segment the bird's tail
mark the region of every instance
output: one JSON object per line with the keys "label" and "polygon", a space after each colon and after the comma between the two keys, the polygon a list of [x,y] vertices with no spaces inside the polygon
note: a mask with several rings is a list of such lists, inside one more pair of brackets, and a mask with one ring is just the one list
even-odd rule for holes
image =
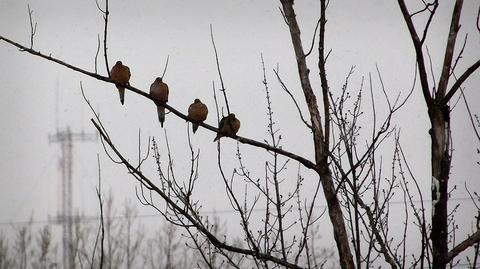
{"label": "bird's tail", "polygon": [[124,104],[125,88],[118,86],[117,87],[119,93],[120,99],[120,101],[122,105]]}
{"label": "bird's tail", "polygon": [[157,106],[158,119],[159,119],[162,129],[163,128],[163,124],[165,121],[165,108],[161,106]]}
{"label": "bird's tail", "polygon": [[198,124],[192,123],[193,134],[194,133],[197,131],[197,130],[199,126]]}

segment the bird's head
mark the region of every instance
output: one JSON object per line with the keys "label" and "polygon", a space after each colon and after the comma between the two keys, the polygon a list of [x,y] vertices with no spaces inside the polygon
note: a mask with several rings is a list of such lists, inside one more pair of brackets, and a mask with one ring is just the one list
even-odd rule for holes
{"label": "bird's head", "polygon": [[231,119],[235,119],[235,114],[233,113],[231,113],[227,116]]}
{"label": "bird's head", "polygon": [[157,82],[162,82],[162,78],[161,77],[157,77],[155,80],[155,82],[156,82],[159,83]]}
{"label": "bird's head", "polygon": [[200,101],[197,97],[194,101],[194,103],[200,103]]}
{"label": "bird's head", "polygon": [[117,60],[116,65],[122,65],[122,61],[118,61]]}

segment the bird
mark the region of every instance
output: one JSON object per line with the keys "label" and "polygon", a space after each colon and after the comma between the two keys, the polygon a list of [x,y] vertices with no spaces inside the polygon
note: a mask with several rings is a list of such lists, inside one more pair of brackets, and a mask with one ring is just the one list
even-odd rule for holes
{"label": "bird", "polygon": [[119,92],[120,97],[120,101],[123,106],[124,103],[125,87],[121,86],[127,84],[128,84],[130,79],[131,75],[129,67],[123,65],[121,61],[117,61],[115,65],[112,68],[110,74],[111,79],[114,81],[117,88]]}
{"label": "bird", "polygon": [[193,132],[194,134],[197,130],[199,126],[197,123],[202,122],[207,118],[208,113],[208,109],[206,105],[201,102],[197,97],[189,107],[188,112],[188,117],[189,117],[193,120],[192,124]]}
{"label": "bird", "polygon": [[151,85],[150,89],[150,93],[151,97],[155,100],[157,107],[158,118],[160,122],[162,128],[165,121],[165,108],[162,106],[158,104],[160,103],[164,103],[168,102],[168,100],[169,90],[168,85],[163,82],[161,77],[157,77],[153,83]]}
{"label": "bird", "polygon": [[222,119],[219,124],[219,132],[218,132],[216,137],[214,140],[214,142],[226,135],[232,136],[236,134],[238,131],[240,127],[240,121],[236,118],[234,113],[231,113],[227,116],[222,118]]}

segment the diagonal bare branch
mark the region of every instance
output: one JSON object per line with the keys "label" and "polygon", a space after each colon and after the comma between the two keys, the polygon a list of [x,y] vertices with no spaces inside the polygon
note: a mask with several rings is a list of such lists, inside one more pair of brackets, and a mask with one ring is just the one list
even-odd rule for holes
{"label": "diagonal bare branch", "polygon": [[217,247],[225,250],[247,255],[263,260],[268,260],[287,267],[288,268],[296,268],[300,269],[301,267],[283,260],[279,258],[263,253],[230,245],[222,240],[219,239],[213,234],[201,223],[174,201],[168,194],[164,192],[158,187],[148,178],[125,158],[114,145],[97,121],[91,118],[91,121],[101,136],[112,150],[122,162],[131,174],[135,175],[145,186],[161,196],[170,208],[182,216],[187,220],[206,237],[207,237],[212,244]]}
{"label": "diagonal bare branch", "polygon": [[326,156],[328,152],[328,148],[325,147],[323,129],[321,123],[321,118],[316,97],[310,82],[309,75],[309,70],[306,63],[305,55],[300,35],[300,30],[293,7],[293,1],[282,0],[283,11],[288,22],[293,47],[295,52],[297,64],[301,85],[310,114],[310,119],[314,138],[314,142],[316,150],[315,155],[316,163]]}
{"label": "diagonal bare branch", "polygon": [[273,70],[276,75],[277,79],[281,85],[282,89],[290,96],[294,103],[298,111],[300,117],[303,123],[310,129],[312,129],[311,125],[306,121],[304,117],[298,104],[298,103],[293,95],[290,91],[286,86],[280,77],[277,70]]}
{"label": "diagonal bare branch", "polygon": [[104,57],[105,61],[105,65],[108,76],[109,78],[110,76],[110,71],[107,54],[107,40],[108,26],[109,6],[109,0],[105,0],[105,10],[102,10],[99,5],[98,0],[96,0],[96,4],[99,11],[103,14],[104,22],[104,28],[103,45]]}
{"label": "diagonal bare branch", "polygon": [[[306,60],[301,38],[299,25],[298,24],[295,11],[293,7],[294,0],[281,0],[284,17],[286,18],[296,59],[298,72],[302,89],[304,93],[306,103],[309,111],[312,128],[315,153],[315,161],[319,166],[318,172],[322,185],[323,190],[328,206],[329,217],[333,227],[333,231],[339,256],[340,266],[345,269],[355,267],[347,233],[343,214],[337,194],[335,192],[335,188],[329,167],[328,159],[329,150],[328,139],[323,129],[317,99],[310,82],[309,75],[310,70],[307,66]],[[320,0],[321,6],[324,16],[326,7],[326,0]],[[325,89],[329,90],[327,84],[322,81],[322,91],[325,96]],[[328,101],[325,109],[326,113],[325,118],[329,112]],[[322,26],[322,21],[320,27],[320,32],[325,30]],[[320,33],[321,40],[324,34]],[[325,123],[329,122],[328,118]],[[325,24],[325,16],[323,18]]]}
{"label": "diagonal bare branch", "polygon": [[415,49],[417,62],[421,85],[423,95],[426,103],[429,108],[433,104],[432,96],[430,95],[428,79],[425,63],[425,61],[422,49],[422,42],[419,37],[416,30],[413,22],[412,17],[407,8],[404,0],[398,0],[398,3],[403,16],[406,23]]}
{"label": "diagonal bare branch", "polygon": [[455,4],[452,16],[450,28],[448,37],[447,44],[445,51],[444,61],[442,67],[442,71],[439,82],[437,94],[434,98],[438,101],[442,100],[444,98],[448,84],[450,76],[450,72],[452,65],[453,56],[455,47],[456,39],[460,26],[459,24],[463,2],[463,0],[457,0]]}
{"label": "diagonal bare branch", "polygon": [[30,37],[30,48],[33,49],[34,43],[34,37],[36,33],[37,27],[37,22],[33,23],[33,17],[32,19],[33,10],[31,10],[29,5],[27,5],[27,7],[29,15],[30,28],[31,32]]}
{"label": "diagonal bare branch", "polygon": [[[226,136],[234,139],[244,144],[248,144],[257,147],[262,148],[268,151],[275,152],[279,154],[295,160],[303,164],[307,168],[317,171],[318,169],[317,165],[303,157],[282,149],[274,147],[264,143],[251,139],[235,135],[234,137],[227,134],[223,134]],[[0,39],[20,49],[20,50],[56,63],[75,71],[108,83],[114,83],[111,79],[85,70],[72,65],[63,61],[41,53],[32,49],[30,49],[20,44],[10,40],[0,35]],[[157,102],[160,106],[164,107],[177,116],[189,122],[194,122],[191,118],[166,103]],[[133,92],[153,101],[154,100],[149,94],[130,85],[122,85],[126,88]],[[196,124],[215,133],[221,132],[218,129],[208,124],[201,122],[199,123],[195,121]]]}
{"label": "diagonal bare branch", "polygon": [[318,65],[320,78],[321,82],[322,94],[324,110],[324,142],[325,146],[328,150],[330,146],[329,139],[330,141],[330,116],[329,109],[330,111],[329,94],[329,88],[326,71],[326,60],[325,51],[325,29],[327,21],[326,18],[326,5],[325,1],[320,1],[320,20],[319,43],[319,56]]}
{"label": "diagonal bare branch", "polygon": [[462,242],[449,251],[447,261],[450,261],[465,250],[470,247],[476,243],[480,242],[480,230],[477,230],[476,232],[469,236]]}
{"label": "diagonal bare branch", "polygon": [[227,113],[230,114],[230,110],[225,88],[221,71],[220,66],[218,54],[214,39],[213,30],[212,25],[210,25],[210,32],[211,40],[214,50],[216,62],[217,69],[221,85],[221,92],[222,92],[224,97],[225,103],[227,109]]}
{"label": "diagonal bare branch", "polygon": [[448,103],[453,96],[459,89],[462,84],[480,67],[480,59],[479,59],[466,70],[457,80],[452,86],[445,96],[443,100],[444,104]]}

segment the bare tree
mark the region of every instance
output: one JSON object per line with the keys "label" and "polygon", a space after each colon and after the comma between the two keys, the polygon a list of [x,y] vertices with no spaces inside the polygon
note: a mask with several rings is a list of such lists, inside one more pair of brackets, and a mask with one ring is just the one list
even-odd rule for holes
{"label": "bare tree", "polygon": [[[449,252],[448,245],[448,216],[449,184],[452,158],[451,115],[452,109],[450,105],[452,99],[458,92],[464,82],[480,68],[480,58],[473,63],[457,77],[456,72],[456,66],[463,53],[463,47],[459,52],[454,62],[456,40],[460,29],[460,20],[464,0],[456,0],[451,17],[451,21],[438,83],[436,85],[434,74],[429,75],[424,54],[425,44],[433,18],[439,5],[438,1],[424,2],[424,7],[418,11],[414,12],[409,11],[407,6],[403,0],[398,0],[399,6],[410,34],[415,51],[421,87],[431,125],[430,133],[431,141],[432,203],[432,228],[430,236],[432,247],[432,268],[445,268],[452,258],[461,252]],[[480,240],[480,229],[465,240],[473,243]],[[426,23],[422,26],[413,21],[414,16],[426,16]]]}
{"label": "bare tree", "polygon": [[178,232],[177,226],[167,222],[162,228],[155,232],[154,238],[148,238],[142,252],[143,260],[144,264],[143,265],[144,268],[172,269],[179,268],[193,268],[193,259],[192,255],[195,250],[191,251],[191,249],[186,246],[184,241]]}
{"label": "bare tree", "polygon": [[122,223],[119,223],[115,217],[115,213],[114,204],[113,194],[110,192],[106,198],[105,203],[105,233],[105,268],[118,268],[122,263],[123,254],[118,252],[120,251],[122,242],[119,236],[119,232],[122,228]]}
{"label": "bare tree", "polygon": [[3,269],[7,269],[12,267],[13,265],[13,260],[11,260],[9,253],[9,245],[5,236],[2,231],[2,233],[0,233],[0,268]]}
{"label": "bare tree", "polygon": [[54,253],[56,253],[56,248],[53,242],[50,227],[47,225],[40,230],[37,236],[36,240],[38,252],[36,255],[35,259],[32,263],[32,268],[40,269],[44,269],[51,268],[55,262],[55,258]]}
{"label": "bare tree", "polygon": [[126,242],[123,242],[125,251],[126,259],[126,268],[135,268],[135,260],[139,255],[140,247],[145,235],[142,231],[144,229],[140,226],[134,229],[135,220],[138,215],[136,208],[129,202],[125,202],[124,207],[123,215],[125,223],[125,230],[122,232],[127,234],[119,236],[122,238],[126,238]]}
{"label": "bare tree", "polygon": [[15,228],[16,232],[15,237],[15,246],[14,244],[15,258],[14,263],[16,268],[27,269],[29,257],[31,253],[31,245],[30,245],[32,238],[32,234],[31,230],[32,220],[31,220],[26,224]]}

